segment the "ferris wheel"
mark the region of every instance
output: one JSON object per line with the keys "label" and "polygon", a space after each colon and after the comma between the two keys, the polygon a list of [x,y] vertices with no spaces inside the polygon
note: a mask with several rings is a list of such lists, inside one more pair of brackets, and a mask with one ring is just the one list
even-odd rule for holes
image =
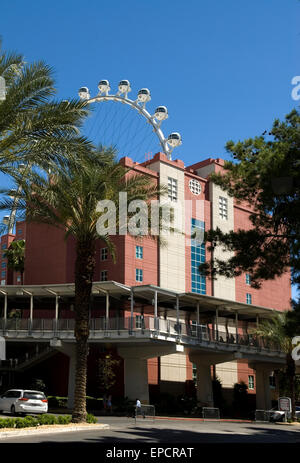
{"label": "ferris wheel", "polygon": [[[99,92],[96,96],[91,97],[88,87],[81,87],[78,92],[79,98],[94,106],[93,117],[94,115],[94,123],[90,120],[86,131],[89,138],[94,139],[103,146],[114,146],[122,156],[126,155],[140,161],[145,157],[150,156],[153,151],[163,151],[171,161],[173,149],[183,144],[180,133],[174,131],[165,137],[161,127],[162,123],[168,119],[168,111],[166,106],[157,106],[152,115],[146,110],[146,105],[151,99],[151,94],[148,88],[143,88],[138,91],[137,96],[135,100],[128,98],[128,93],[131,92],[131,83],[127,80],[121,80],[118,85],[118,91],[114,94],[109,93],[111,89],[110,84],[108,80],[100,80],[98,87]],[[128,106],[143,118],[129,117]],[[101,109],[97,108],[97,103],[101,103],[100,107]],[[110,108],[103,109],[106,106],[110,104]],[[122,103],[120,106],[114,103]],[[127,106],[126,110],[122,109]]]}

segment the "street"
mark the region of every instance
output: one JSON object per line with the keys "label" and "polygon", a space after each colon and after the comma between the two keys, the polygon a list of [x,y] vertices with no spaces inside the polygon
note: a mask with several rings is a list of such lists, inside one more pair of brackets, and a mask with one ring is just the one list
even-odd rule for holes
{"label": "street", "polygon": [[199,443],[203,444],[220,443],[250,443],[256,444],[265,443],[272,444],[283,443],[290,444],[295,443],[300,444],[300,426],[292,426],[287,424],[251,423],[216,422],[158,419],[154,421],[141,420],[137,422],[136,427],[133,419],[122,417],[99,417],[97,422],[109,424],[111,429],[50,434],[34,434],[27,436],[18,436],[1,439],[1,444],[10,443],[74,443],[116,445],[131,444],[170,444]]}

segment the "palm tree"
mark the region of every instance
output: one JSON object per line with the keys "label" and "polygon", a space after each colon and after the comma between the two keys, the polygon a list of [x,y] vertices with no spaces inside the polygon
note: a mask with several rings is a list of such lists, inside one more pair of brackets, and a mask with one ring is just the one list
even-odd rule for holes
{"label": "palm tree", "polygon": [[[271,320],[262,320],[255,332],[255,334],[261,336],[273,344],[277,345],[286,355],[286,375],[291,396],[292,412],[292,419],[296,421],[295,408],[295,391],[296,369],[295,361],[292,356],[292,352],[294,347],[292,343],[292,338],[295,334],[296,330],[296,325],[292,326],[290,319],[290,311],[286,311],[282,312],[275,312]],[[294,334],[291,332],[294,331]]]}
{"label": "palm tree", "polygon": [[23,286],[23,280],[25,260],[25,240],[17,240],[12,242],[7,250],[4,254],[4,258],[7,258],[8,263],[7,261],[8,268],[12,269],[13,271],[18,272],[21,274],[21,283]]}
{"label": "palm tree", "polygon": [[89,145],[86,139],[80,136],[78,129],[83,119],[88,113],[85,103],[77,100],[63,101],[54,101],[52,98],[56,92],[51,68],[41,61],[30,64],[26,63],[22,55],[14,53],[8,53],[0,50],[0,76],[5,79],[6,92],[4,101],[0,101],[0,171],[7,173],[13,173],[17,163],[33,163],[47,168],[49,160],[54,159],[59,155],[66,155],[76,149],[77,152]]}
{"label": "palm tree", "polygon": [[[97,232],[97,222],[102,213],[96,211],[98,202],[104,199],[111,200],[118,207],[119,192],[126,192],[128,196],[128,203],[133,200],[139,199],[147,201],[160,194],[155,184],[150,182],[148,177],[130,172],[116,161],[113,150],[105,150],[93,153],[88,151],[84,159],[76,157],[58,161],[56,168],[50,177],[36,173],[32,173],[30,178],[19,180],[23,188],[19,196],[20,205],[26,212],[26,221],[32,221],[58,227],[64,231],[66,238],[71,235],[75,240],[76,245],[75,280],[75,302],[74,306],[75,318],[76,360],[74,406],[72,416],[73,422],[82,422],[86,420],[86,382],[89,328],[89,308],[95,265],[95,246],[98,239],[104,240],[115,259],[115,250],[109,235],[100,236]],[[1,209],[8,209],[10,199],[2,201]]]}

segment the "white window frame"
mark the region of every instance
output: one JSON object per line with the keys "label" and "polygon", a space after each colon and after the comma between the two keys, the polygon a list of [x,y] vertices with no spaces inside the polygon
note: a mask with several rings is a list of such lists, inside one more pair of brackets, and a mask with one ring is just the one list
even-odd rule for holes
{"label": "white window frame", "polygon": [[219,217],[224,220],[228,220],[228,200],[226,197],[220,196],[219,197]]}
{"label": "white window frame", "polygon": [[106,246],[105,248],[101,248],[100,253],[100,257],[101,261],[106,261],[108,258],[108,249]]}
{"label": "white window frame", "polygon": [[143,258],[143,246],[136,245],[136,252],[135,256],[137,259],[142,260]]}
{"label": "white window frame", "polygon": [[172,177],[168,177],[168,197],[170,201],[177,202],[178,198],[178,180]]}
{"label": "white window frame", "polygon": [[[254,375],[248,375],[248,386],[249,390],[254,390],[255,388],[255,384]],[[251,381],[250,379],[251,377]]]}
{"label": "white window frame", "polygon": [[135,281],[138,282],[143,282],[143,269],[139,269],[137,267],[135,270]]}
{"label": "white window frame", "polygon": [[[100,281],[108,281],[107,275],[108,277],[108,271],[106,270],[101,270],[100,275]],[[103,277],[103,276],[105,276],[104,280]]]}

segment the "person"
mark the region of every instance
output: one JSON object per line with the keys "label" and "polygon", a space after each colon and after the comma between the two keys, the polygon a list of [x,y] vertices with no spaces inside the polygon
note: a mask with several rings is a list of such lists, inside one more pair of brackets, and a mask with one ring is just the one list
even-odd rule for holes
{"label": "person", "polygon": [[136,399],[136,415],[142,415],[145,420],[145,414],[144,410],[142,413],[142,407],[141,403],[139,399]]}
{"label": "person", "polygon": [[107,407],[110,412],[111,414],[112,412],[112,397],[110,394],[107,401]]}

